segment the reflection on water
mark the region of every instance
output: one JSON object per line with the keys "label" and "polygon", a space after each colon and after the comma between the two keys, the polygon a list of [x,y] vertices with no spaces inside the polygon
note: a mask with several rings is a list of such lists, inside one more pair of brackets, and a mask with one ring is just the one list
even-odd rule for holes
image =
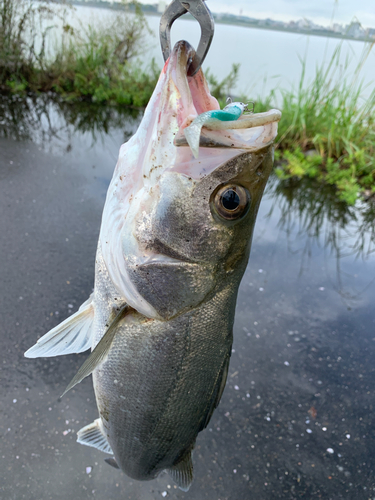
{"label": "reflection on water", "polygon": [[289,235],[302,236],[306,239],[306,253],[312,240],[321,244],[329,250],[335,253],[338,258],[350,255],[365,258],[375,251],[375,207],[373,203],[359,201],[355,207],[349,205],[337,199],[333,186],[318,183],[316,180],[310,179],[280,181],[274,176],[269,182],[268,193],[277,203],[273,204],[269,216],[277,205],[280,212],[279,227]]}
{"label": "reflection on water", "polygon": [[60,146],[70,150],[72,137],[77,133],[90,135],[92,145],[115,129],[123,129],[123,142],[127,141],[133,134],[138,124],[142,114],[139,110],[135,109],[97,105],[85,101],[72,103],[45,94],[38,96],[16,96],[9,98],[0,95],[0,136],[17,140],[30,140],[46,148]]}
{"label": "reflection on water", "polygon": [[[321,184],[312,179],[292,179],[281,181],[274,175],[269,182],[265,197],[266,212],[265,219],[283,234],[281,239],[286,241],[289,255],[293,255],[294,268],[303,282],[308,281],[315,261],[320,261],[332,287],[340,297],[342,302],[349,310],[357,305],[368,293],[368,289],[373,285],[375,278],[369,271],[374,262],[375,240],[375,204],[368,202],[357,202],[356,206],[349,206],[336,198],[334,188],[329,185]],[[358,274],[364,279],[357,280]]]}

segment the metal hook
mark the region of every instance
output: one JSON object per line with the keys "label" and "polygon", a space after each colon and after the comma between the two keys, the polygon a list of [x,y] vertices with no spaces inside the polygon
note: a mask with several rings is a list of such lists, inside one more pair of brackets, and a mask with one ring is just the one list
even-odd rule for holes
{"label": "metal hook", "polygon": [[[245,111],[246,112],[247,112],[251,114],[253,114],[255,110],[255,102],[251,101],[250,101],[246,104]],[[248,108],[249,104],[252,104],[252,108],[250,111]]]}
{"label": "metal hook", "polygon": [[[242,104],[244,107],[244,113],[253,114],[255,110],[255,102],[251,101],[247,102],[249,103],[239,103]],[[231,104],[233,101],[231,97],[229,95],[226,100],[227,105]],[[252,109],[250,109],[248,108],[249,104],[252,104]]]}
{"label": "metal hook", "polygon": [[200,68],[207,54],[213,38],[214,30],[214,23],[213,16],[203,0],[173,0],[166,9],[160,20],[160,30],[159,28],[161,46],[164,59],[166,61],[170,55],[171,49],[170,31],[174,21],[183,15],[188,12],[199,22],[201,29],[201,37],[194,57],[188,69],[188,75],[193,76]]}

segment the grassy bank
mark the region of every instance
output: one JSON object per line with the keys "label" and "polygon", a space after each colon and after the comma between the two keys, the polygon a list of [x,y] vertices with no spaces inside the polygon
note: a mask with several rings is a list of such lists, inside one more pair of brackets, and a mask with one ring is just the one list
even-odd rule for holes
{"label": "grassy bank", "polygon": [[[339,199],[353,205],[361,192],[369,199],[375,192],[375,89],[365,89],[362,80],[361,70],[365,61],[373,49],[373,45],[368,44],[365,48],[355,71],[350,74],[348,61],[342,61],[339,47],[328,64],[317,68],[315,78],[310,82],[305,82],[305,67],[303,63],[300,83],[296,90],[281,91],[279,97],[283,115],[277,140],[276,159],[280,161],[276,171],[281,179],[292,177],[310,177],[336,186]],[[271,97],[264,107],[271,103],[275,96]]]}
{"label": "grassy bank", "polygon": [[[69,99],[81,98],[101,103],[108,102],[139,107],[146,105],[157,81],[159,70],[152,64],[145,69],[137,58],[145,49],[145,38],[149,30],[146,19],[136,1],[123,0],[121,15],[116,16],[114,21],[94,26],[80,25],[74,28],[67,20],[72,17],[72,8],[67,4],[63,5],[50,1],[39,3],[22,0],[0,0],[0,91],[16,93],[29,92],[46,92],[50,91],[63,95]],[[56,26],[63,34],[57,42],[53,35]]]}
{"label": "grassy bank", "polygon": [[[52,92],[70,100],[85,100],[89,102],[118,104],[127,106],[142,107],[146,105],[154,89],[160,70],[153,65],[144,68],[139,58],[145,50],[145,40],[149,30],[145,17],[137,1],[123,0],[122,12],[111,23],[75,28],[67,21],[72,18],[71,7],[50,1],[38,3],[27,0],[0,0],[0,92],[5,93]],[[336,187],[338,199],[352,205],[362,193],[369,199],[375,192],[375,90],[367,91],[367,98],[363,98],[364,90],[361,78],[361,68],[374,47],[366,45],[356,70],[350,74],[348,61],[342,59],[339,47],[329,62],[317,68],[315,78],[308,83],[305,78],[305,66],[303,62],[299,87],[274,92],[266,99],[257,100],[255,111],[259,112],[274,107],[281,108],[283,113],[276,145],[277,175],[282,179],[309,177]],[[235,64],[230,74],[220,82],[210,72],[206,72],[212,93],[224,104],[235,85],[240,66]],[[57,25],[62,35],[57,42],[52,35]],[[250,95],[241,99],[253,100]]]}

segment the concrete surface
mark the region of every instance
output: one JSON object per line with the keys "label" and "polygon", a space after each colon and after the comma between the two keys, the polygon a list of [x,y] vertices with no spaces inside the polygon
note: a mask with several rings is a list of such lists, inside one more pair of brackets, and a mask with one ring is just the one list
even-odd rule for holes
{"label": "concrete surface", "polygon": [[37,120],[22,140],[16,140],[18,123],[8,138],[0,138],[0,270],[1,274],[0,303],[1,332],[0,341],[0,498],[6,500],[128,499],[257,500],[289,499],[375,499],[374,418],[375,357],[374,306],[374,258],[363,251],[358,259],[352,250],[364,225],[360,216],[350,219],[350,224],[328,222],[324,216],[315,233],[306,227],[317,215],[288,205],[286,193],[276,196],[273,186],[262,202],[255,233],[251,258],[239,292],[230,374],[223,398],[207,429],[199,435],[194,456],[195,480],[188,494],[178,490],[166,474],[151,482],[138,483],[104,463],[105,454],[76,443],[76,431],[98,417],[90,376],[61,400],[57,399],[85,358],[87,354],[31,360],[22,356],[35,340],[78,308],[92,291],[96,245],[105,193],[114,167],[119,147],[136,125],[139,118],[129,117],[122,128],[110,126],[93,136],[89,124],[83,132],[65,123],[56,108],[51,109],[55,133],[48,138],[38,132]]}

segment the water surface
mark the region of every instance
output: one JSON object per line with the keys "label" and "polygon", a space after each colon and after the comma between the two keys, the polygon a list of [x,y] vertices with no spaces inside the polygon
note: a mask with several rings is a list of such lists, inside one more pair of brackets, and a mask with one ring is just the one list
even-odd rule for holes
{"label": "water surface", "polygon": [[[276,88],[288,88],[298,86],[302,68],[301,59],[306,60],[306,82],[314,77],[317,64],[327,66],[338,46],[342,44],[341,69],[345,64],[345,60],[349,58],[348,78],[354,72],[365,46],[364,42],[321,37],[220,24],[216,24],[214,38],[203,68],[208,69],[220,80],[227,76],[231,69],[233,63],[240,63],[239,83],[232,90],[234,94],[243,94],[255,98],[259,96],[265,97]],[[142,61],[149,62],[153,57],[161,68],[163,60],[159,42],[159,26],[160,18],[156,16],[147,16],[148,23],[154,34],[147,37],[145,49],[141,55]],[[172,44],[184,38],[196,48],[200,37],[200,28],[198,23],[180,18],[173,24],[171,34]],[[78,19],[84,24],[109,21],[120,14],[113,10],[78,6],[76,10],[76,21],[70,20],[74,26]],[[374,86],[375,78],[375,50],[373,50],[362,68],[362,74],[365,84],[370,85],[363,95],[368,95]]]}

